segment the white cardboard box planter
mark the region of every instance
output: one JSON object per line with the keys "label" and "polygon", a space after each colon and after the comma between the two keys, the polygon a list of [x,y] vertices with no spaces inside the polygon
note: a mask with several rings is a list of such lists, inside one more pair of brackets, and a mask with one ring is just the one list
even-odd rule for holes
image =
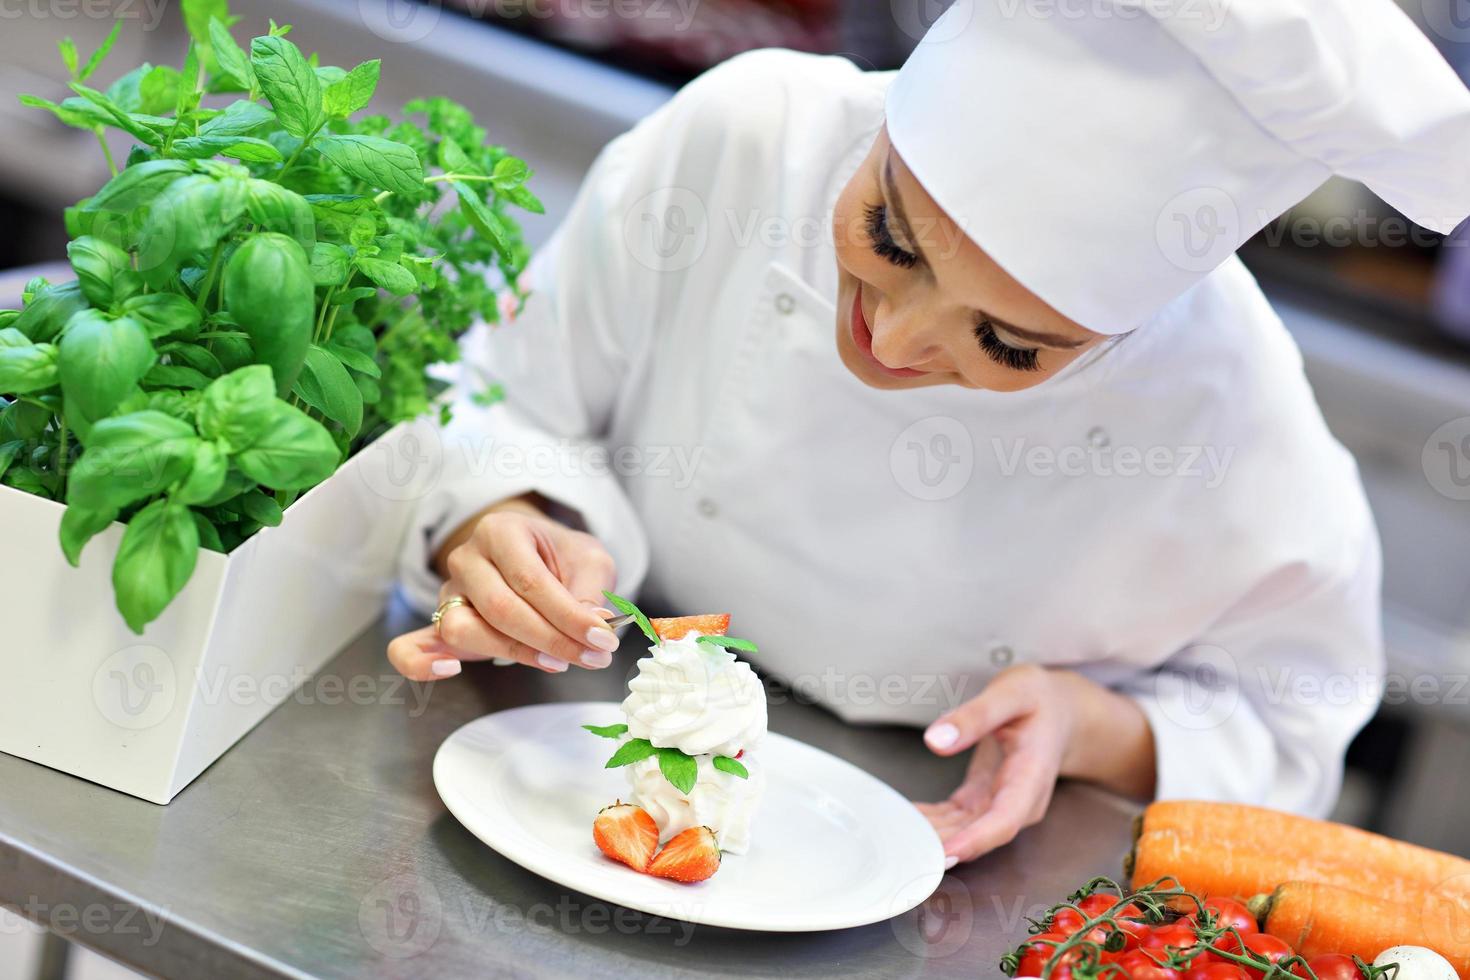
{"label": "white cardboard box planter", "polygon": [[415,499],[438,474],[435,425],[426,419],[390,430],[288,509],[280,526],[262,530],[227,556],[202,550],[192,580],[141,637],[128,629],[115,608],[110,570],[124,528],[117,523],[88,543],[78,569],[66,564],[57,539],[62,505],[0,485],[0,536],[6,555],[0,580],[0,750],[164,805],[381,614],[393,583],[396,559]]}

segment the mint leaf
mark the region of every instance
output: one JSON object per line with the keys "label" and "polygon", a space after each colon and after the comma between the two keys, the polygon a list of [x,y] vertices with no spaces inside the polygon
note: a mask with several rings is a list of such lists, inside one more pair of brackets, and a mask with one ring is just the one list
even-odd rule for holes
{"label": "mint leaf", "polygon": [[736,759],[731,757],[721,755],[714,757],[712,764],[718,770],[738,777],[743,779],[748,778],[748,771],[744,765]]}
{"label": "mint leaf", "polygon": [[603,594],[616,610],[626,615],[632,615],[642,631],[655,645],[661,644],[661,639],[654,630],[649,619],[631,602],[604,589]]}
{"label": "mint leaf", "polygon": [[628,731],[628,725],[620,723],[606,726],[599,726],[587,724],[582,726],[585,730],[604,738],[616,738]]}
{"label": "mint leaf", "polygon": [[621,745],[605,765],[605,768],[617,768],[643,760],[659,752],[647,739],[631,739]]}
{"label": "mint leaf", "polygon": [[327,114],[335,118],[345,118],[367,106],[378,84],[380,72],[380,61],[375,59],[358,65],[340,79],[329,84],[324,91],[324,108]]}
{"label": "mint leaf", "polygon": [[255,37],[251,44],[250,62],[260,87],[269,101],[283,129],[291,135],[305,139],[315,133],[327,120],[322,105],[322,90],[316,75],[299,49],[292,43],[279,36]]}
{"label": "mint leaf", "polygon": [[313,145],[328,161],[349,175],[374,187],[406,195],[417,195],[422,189],[424,176],[421,162],[414,149],[402,143],[370,135],[345,134],[322,136]]}
{"label": "mint leaf", "polygon": [[719,635],[705,635],[699,637],[697,642],[720,647],[747,652],[758,652],[758,647],[753,642],[739,638]]}
{"label": "mint leaf", "polygon": [[670,784],[686,795],[693,789],[697,780],[697,761],[692,757],[675,748],[663,747],[657,749],[660,770]]}

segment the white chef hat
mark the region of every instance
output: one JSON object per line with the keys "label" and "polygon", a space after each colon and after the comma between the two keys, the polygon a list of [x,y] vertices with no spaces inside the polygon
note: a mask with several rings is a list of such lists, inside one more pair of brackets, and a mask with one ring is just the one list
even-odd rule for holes
{"label": "white chef hat", "polygon": [[1059,311],[1092,330],[1113,335],[1134,329],[1231,255],[1243,242],[1335,173],[1362,181],[1420,225],[1447,232],[1470,213],[1470,92],[1411,20],[1390,0],[959,0],[933,26],[891,83],[885,100],[891,142],[921,184],[963,231],[1020,282]]}

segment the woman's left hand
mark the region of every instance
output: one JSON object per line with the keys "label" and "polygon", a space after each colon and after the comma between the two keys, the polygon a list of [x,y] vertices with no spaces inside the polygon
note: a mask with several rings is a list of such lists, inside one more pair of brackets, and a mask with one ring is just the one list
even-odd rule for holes
{"label": "woman's left hand", "polygon": [[1045,816],[1059,776],[1090,779],[1127,795],[1150,796],[1154,780],[1154,747],[1147,719],[1133,701],[1072,672],[1028,665],[1009,668],[996,676],[981,694],[940,718],[927,729],[924,739],[931,750],[946,757],[974,748],[964,782],[944,802],[916,804],[941,836],[949,866],[977,857],[1006,844]]}

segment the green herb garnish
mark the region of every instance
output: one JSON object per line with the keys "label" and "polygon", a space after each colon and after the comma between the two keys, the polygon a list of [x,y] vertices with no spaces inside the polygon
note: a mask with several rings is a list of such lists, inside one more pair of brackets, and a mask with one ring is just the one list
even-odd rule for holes
{"label": "green herb garnish", "polygon": [[746,767],[735,758],[721,755],[713,758],[713,765],[716,769],[741,778],[748,778],[749,773]]}
{"label": "green herb garnish", "polygon": [[601,737],[608,738],[617,738],[628,731],[628,725],[619,723],[611,725],[600,726],[585,724],[582,727],[586,730]]}
{"label": "green herb garnish", "polygon": [[616,610],[626,615],[632,615],[643,633],[656,645],[661,644],[662,640],[653,628],[650,621],[642,611],[630,601],[609,591],[604,590],[603,594]]}
{"label": "green herb garnish", "polygon": [[734,637],[719,635],[703,635],[697,638],[698,643],[746,652],[758,652],[758,647],[750,641]]}

